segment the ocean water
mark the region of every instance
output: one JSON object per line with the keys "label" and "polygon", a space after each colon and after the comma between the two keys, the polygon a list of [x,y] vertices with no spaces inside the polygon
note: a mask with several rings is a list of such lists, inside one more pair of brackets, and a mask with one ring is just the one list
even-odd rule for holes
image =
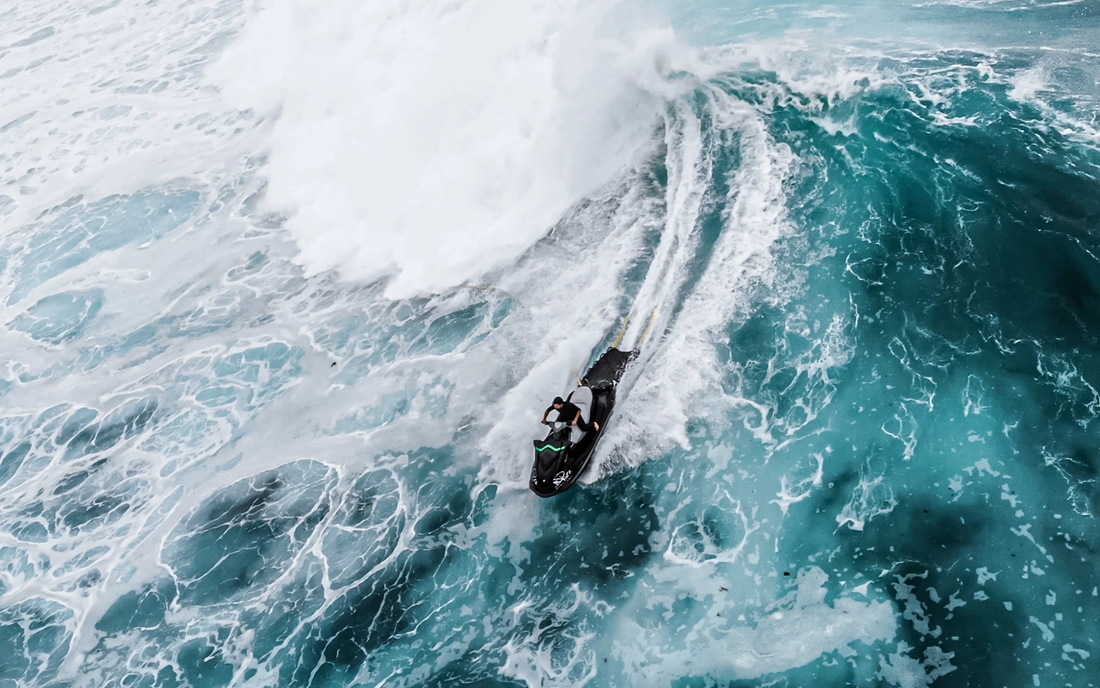
{"label": "ocean water", "polygon": [[[1089,0],[933,0],[767,3],[652,0],[154,1],[21,0],[0,5],[0,642],[0,687],[441,686],[901,686],[1098,686],[1100,675],[1100,4]],[[654,328],[620,389],[619,405],[587,475],[564,495],[541,501],[526,489],[540,413],[609,343],[632,311],[624,342],[636,343],[655,309]]]}

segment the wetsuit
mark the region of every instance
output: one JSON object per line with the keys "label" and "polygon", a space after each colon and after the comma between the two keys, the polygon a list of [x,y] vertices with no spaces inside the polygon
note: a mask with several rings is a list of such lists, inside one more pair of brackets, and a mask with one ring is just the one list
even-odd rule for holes
{"label": "wetsuit", "polygon": [[[570,426],[573,420],[577,415],[580,410],[577,406],[566,400],[558,411],[557,420],[565,423]],[[582,415],[578,420],[577,427],[584,432],[588,432],[594,428],[591,422],[586,422]],[[552,405],[548,410],[555,410]]]}

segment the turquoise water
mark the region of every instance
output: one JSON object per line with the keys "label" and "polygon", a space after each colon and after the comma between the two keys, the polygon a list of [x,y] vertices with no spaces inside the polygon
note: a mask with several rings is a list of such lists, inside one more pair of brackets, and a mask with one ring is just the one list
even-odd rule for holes
{"label": "turquoise water", "polygon": [[[295,22],[224,1],[161,9],[123,0],[79,13],[44,1],[1,12],[0,79],[7,80],[0,117],[4,364],[0,375],[0,686],[905,686],[1096,686],[1100,672],[1100,439],[1100,127],[1100,8],[1092,2],[794,3],[570,4],[522,11],[486,0],[423,8],[294,7]],[[637,342],[652,311],[655,325],[621,389],[619,405],[589,472],[570,492],[542,501],[525,488],[541,409],[611,342],[628,314],[627,343]],[[248,51],[269,40],[295,55],[284,91],[246,93],[245,103],[223,101],[214,74],[264,61]],[[398,114],[364,159],[342,126],[388,107]],[[440,192],[436,200],[397,190],[399,153]],[[433,138],[440,103],[474,122],[453,137]],[[358,65],[367,44],[391,50],[385,79]],[[456,88],[441,56],[490,71]],[[467,18],[485,39],[449,45],[452,23]],[[544,20],[552,40],[510,43],[510,35]],[[561,75],[578,75],[572,50],[600,77],[567,89]],[[590,111],[600,128],[562,134],[576,111]],[[373,85],[361,104],[335,75]],[[438,199],[454,203],[453,225],[433,212]],[[541,226],[526,204],[561,210]],[[400,209],[365,212],[359,196]],[[495,106],[477,111],[463,88]],[[541,102],[555,118],[525,118]]]}

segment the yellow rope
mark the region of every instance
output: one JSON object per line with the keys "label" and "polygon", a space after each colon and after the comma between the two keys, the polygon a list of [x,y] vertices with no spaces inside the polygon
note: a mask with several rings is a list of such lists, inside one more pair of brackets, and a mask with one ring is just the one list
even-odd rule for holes
{"label": "yellow rope", "polygon": [[621,329],[611,346],[611,348],[617,348],[619,345],[626,331],[632,316],[632,312],[627,314],[627,316]]}
{"label": "yellow rope", "polygon": [[657,308],[654,308],[652,315],[649,322],[644,330],[640,339],[636,348],[640,349],[648,335],[657,315]]}

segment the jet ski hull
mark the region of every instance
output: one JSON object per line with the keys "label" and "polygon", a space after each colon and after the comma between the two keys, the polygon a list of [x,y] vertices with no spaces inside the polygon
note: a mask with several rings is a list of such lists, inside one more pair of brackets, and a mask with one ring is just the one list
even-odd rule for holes
{"label": "jet ski hull", "polygon": [[570,488],[588,467],[592,456],[614,408],[617,385],[627,366],[637,355],[636,351],[621,351],[612,347],[591,367],[584,379],[592,393],[589,421],[599,424],[600,430],[591,430],[576,442],[569,442],[569,428],[550,432],[545,439],[534,443],[536,454],[529,485],[531,490],[540,497],[552,497]]}

